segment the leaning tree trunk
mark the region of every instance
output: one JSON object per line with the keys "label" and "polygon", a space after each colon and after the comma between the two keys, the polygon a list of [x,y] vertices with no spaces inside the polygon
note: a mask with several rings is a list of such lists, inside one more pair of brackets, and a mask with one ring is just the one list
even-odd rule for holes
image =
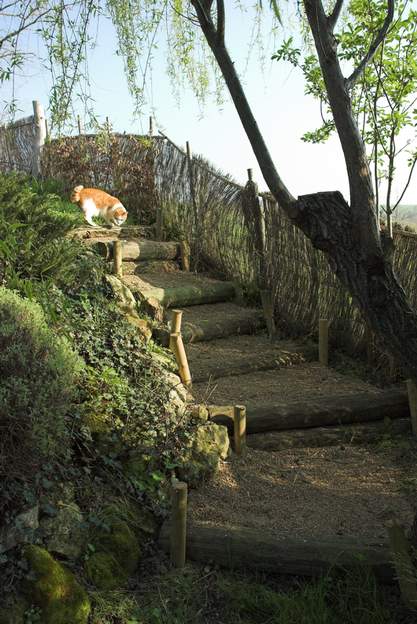
{"label": "leaning tree trunk", "polygon": [[278,174],[249,105],[224,41],[224,29],[225,13],[223,0],[217,0],[217,22],[215,26],[212,17],[213,0],[191,0],[201,28],[222,72],[233,101],[269,189],[293,223],[303,231],[315,247],[325,253],[332,269],[353,298],[384,349],[394,356],[402,367],[413,379],[417,379],[417,316],[410,306],[393,270],[391,241],[384,245],[380,238],[372,181],[364,146],[352,112],[349,94],[349,88],[375,52],[386,32],[393,14],[393,0],[388,0],[387,17],[366,58],[348,80],[343,77],[337,55],[337,47],[333,32],[343,0],[337,0],[333,13],[326,17],[321,0],[304,0],[305,8],[315,43],[332,111],[344,154],[350,186],[351,202],[349,206],[340,192],[326,192],[302,196],[295,200]]}

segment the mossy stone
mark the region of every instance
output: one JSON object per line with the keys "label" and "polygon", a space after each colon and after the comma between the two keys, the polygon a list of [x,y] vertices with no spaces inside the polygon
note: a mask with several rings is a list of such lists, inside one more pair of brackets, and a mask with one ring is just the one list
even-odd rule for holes
{"label": "mossy stone", "polygon": [[111,554],[104,552],[96,552],[91,555],[85,565],[85,571],[88,578],[97,588],[97,589],[107,591],[116,589],[125,585],[128,579],[128,573],[121,567],[116,559]]}
{"label": "mossy stone", "polygon": [[[118,520],[113,520],[110,525],[110,530],[95,530],[90,539],[91,544],[94,546],[95,552],[86,564],[86,572],[93,583],[100,589],[109,589],[109,583],[113,589],[124,585],[128,578],[136,569],[141,555],[139,543],[137,538],[126,522]],[[97,555],[106,555],[106,557],[100,556]]]}
{"label": "mossy stone", "polygon": [[42,624],[87,624],[91,608],[87,594],[78,582],[72,572],[59,563],[44,549],[35,545],[29,545],[24,548],[24,555],[29,565],[30,573],[24,583],[24,591],[30,603],[35,605],[42,610]]}
{"label": "mossy stone", "polygon": [[198,427],[191,444],[183,453],[178,470],[178,475],[180,479],[186,481],[191,487],[195,487],[203,480],[208,478],[214,474],[218,468],[220,459],[226,459],[229,448],[229,439],[226,427],[210,422],[208,422],[203,425]]}

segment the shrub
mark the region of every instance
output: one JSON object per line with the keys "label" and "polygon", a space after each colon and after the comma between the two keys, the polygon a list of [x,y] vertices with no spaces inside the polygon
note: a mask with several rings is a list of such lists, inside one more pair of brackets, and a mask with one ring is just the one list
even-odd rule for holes
{"label": "shrub", "polygon": [[52,279],[57,283],[64,283],[75,276],[74,262],[81,252],[81,244],[63,237],[72,227],[74,219],[68,216],[65,203],[57,196],[44,191],[38,186],[34,187],[29,179],[20,175],[0,175],[0,279],[10,287],[15,287],[21,280],[31,280]]}
{"label": "shrub", "polygon": [[[16,293],[0,287],[0,406],[0,479],[4,479],[1,486],[6,488],[13,482],[32,477],[42,461],[61,459],[67,455],[69,433],[66,424],[66,415],[74,394],[75,380],[81,368],[81,360],[74,354],[65,338],[59,338],[47,327],[42,310],[36,303],[21,299]],[[7,502],[7,496],[0,496],[2,506]]]}

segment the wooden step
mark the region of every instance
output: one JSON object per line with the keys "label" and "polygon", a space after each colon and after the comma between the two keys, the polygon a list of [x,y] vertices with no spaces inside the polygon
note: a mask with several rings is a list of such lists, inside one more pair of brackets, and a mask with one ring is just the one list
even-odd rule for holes
{"label": "wooden step", "polygon": [[271,452],[277,452],[288,449],[306,447],[341,446],[374,443],[381,443],[387,438],[411,435],[411,418],[400,418],[396,420],[368,422],[361,424],[333,426],[329,427],[317,427],[304,429],[262,433],[254,433],[247,437],[247,445],[255,449]]}
{"label": "wooden step", "polygon": [[123,281],[140,300],[152,298],[156,300],[165,307],[180,307],[228,301],[233,299],[238,295],[236,287],[232,282],[218,281],[200,274],[192,274],[184,272],[171,273],[149,272],[144,272],[139,275],[127,275],[123,277]]}
{"label": "wooden step", "polygon": [[305,361],[309,354],[308,350],[293,341],[278,341],[272,344],[266,334],[256,335],[234,336],[205,343],[192,344],[187,346],[187,355],[194,384],[232,376],[276,369],[286,366],[297,365]]}
{"label": "wooden step", "polygon": [[98,227],[84,226],[76,228],[70,232],[69,236],[72,238],[80,239],[84,241],[91,240],[97,240],[110,241],[118,239],[126,239],[126,240],[142,238],[148,239],[152,237],[154,232],[154,226],[129,225],[118,227]]}
{"label": "wooden step", "polygon": [[[203,563],[211,563],[233,569],[249,569],[277,574],[289,574],[313,576],[327,573],[337,567],[344,569],[350,566],[366,565],[371,567],[380,580],[391,582],[395,576],[388,544],[377,542],[371,543],[347,537],[337,536],[326,540],[279,537],[271,532],[235,526],[212,526],[200,521],[193,520],[187,523],[186,551],[189,559]],[[170,525],[167,520],[162,527],[158,542],[165,551],[169,553],[170,541]]]}
{"label": "wooden step", "polygon": [[124,276],[129,275],[138,275],[139,277],[146,272],[159,273],[175,273],[180,271],[180,267],[177,261],[171,260],[146,260],[139,262],[132,262],[128,261],[122,263],[122,273]]}
{"label": "wooden step", "polygon": [[[179,253],[179,245],[175,242],[161,242],[143,239],[138,240],[124,240],[122,250],[124,262],[138,262],[154,260],[177,260]],[[103,257],[108,260],[112,259],[113,239],[91,239],[90,245]]]}
{"label": "wooden step", "polygon": [[[319,399],[306,397],[305,401],[297,402],[287,402],[273,403],[267,395],[261,404],[246,404],[247,416],[247,434],[331,426],[379,421],[386,419],[410,418],[407,392],[402,390],[385,390],[377,394],[363,393],[342,395]],[[232,428],[230,416],[219,414],[213,417],[214,421]],[[249,375],[240,376],[241,383],[249,382]]]}
{"label": "wooden step", "polygon": [[[230,336],[252,334],[264,328],[265,324],[261,310],[240,306],[234,303],[226,302],[213,304],[192,306],[183,310],[182,325],[182,334],[184,343],[197,343],[215,340]],[[164,347],[169,345],[169,324],[171,312],[166,315],[167,327],[155,329],[154,336]]]}

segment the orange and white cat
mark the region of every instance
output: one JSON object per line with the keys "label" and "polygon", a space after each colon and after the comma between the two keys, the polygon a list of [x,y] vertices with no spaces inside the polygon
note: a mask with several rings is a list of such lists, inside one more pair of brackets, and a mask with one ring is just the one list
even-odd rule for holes
{"label": "orange and white cat", "polygon": [[71,203],[78,203],[84,214],[85,219],[92,227],[99,227],[92,221],[93,217],[101,216],[111,227],[114,225],[119,226],[123,224],[126,220],[128,213],[120,201],[116,198],[101,190],[93,188],[85,188],[81,185],[74,187],[71,196]]}

